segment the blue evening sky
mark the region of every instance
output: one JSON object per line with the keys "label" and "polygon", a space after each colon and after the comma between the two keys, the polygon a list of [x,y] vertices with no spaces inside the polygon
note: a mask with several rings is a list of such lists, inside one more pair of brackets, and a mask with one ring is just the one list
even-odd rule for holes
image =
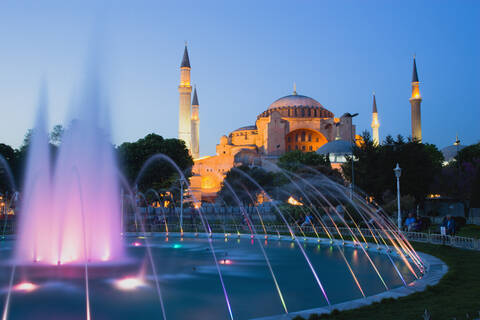
{"label": "blue evening sky", "polygon": [[220,136],[242,126],[254,124],[256,117],[278,98],[291,93],[294,80],[299,93],[314,98],[338,116],[348,112],[361,114],[355,119],[359,131],[370,130],[372,93],[376,91],[379,114],[381,139],[388,134],[410,136],[410,83],[412,71],[412,55],[416,52],[422,97],[422,125],[424,141],[443,147],[453,143],[457,132],[463,144],[472,144],[480,140],[480,0],[446,1],[391,1],[387,0],[351,1],[198,1],[110,1],[99,5],[99,1],[31,1],[5,0],[0,2],[0,142],[19,146],[27,129],[32,127],[40,83],[43,76],[48,83],[50,126],[66,122],[67,108],[85,73],[86,58],[93,33],[100,24],[103,33],[104,77],[111,105],[114,143],[133,141],[151,132],[167,137],[176,137],[178,122],[178,99],[179,65],[182,57],[184,41],[188,40],[193,83],[197,84],[200,104],[200,134],[202,155],[214,154]]}

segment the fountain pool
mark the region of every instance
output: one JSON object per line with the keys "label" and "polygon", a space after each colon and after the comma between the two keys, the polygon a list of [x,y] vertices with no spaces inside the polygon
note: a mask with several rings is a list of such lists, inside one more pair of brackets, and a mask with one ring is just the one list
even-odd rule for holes
{"label": "fountain pool", "polygon": [[[124,239],[129,259],[122,264],[89,266],[90,310],[92,319],[149,319],[162,318],[162,312],[155,289],[154,277],[146,257],[146,241],[148,241],[156,267],[155,271],[161,286],[167,319],[225,319],[229,318],[224,296],[208,241],[212,241],[219,263],[235,319],[248,319],[285,313],[258,243],[247,236],[239,238],[235,235],[226,238],[220,237],[211,239],[190,237],[183,238],[159,234],[148,238],[131,236]],[[84,275],[82,266],[46,266],[42,268],[27,266],[17,266],[10,303],[9,319],[86,319]],[[321,243],[306,243],[302,244],[321,280],[332,304],[362,297],[339,250],[342,250],[367,296],[383,292],[385,288],[363,252],[358,248],[333,246],[327,240]],[[295,242],[269,239],[262,242],[275,274],[289,312],[325,306],[326,302]],[[403,283],[386,254],[370,250],[369,254],[389,288],[401,287]],[[3,295],[7,295],[11,263],[1,265],[0,284]],[[2,242],[0,254],[1,261],[7,261],[13,257],[14,240]],[[400,259],[392,258],[407,283],[414,281],[414,276]]]}

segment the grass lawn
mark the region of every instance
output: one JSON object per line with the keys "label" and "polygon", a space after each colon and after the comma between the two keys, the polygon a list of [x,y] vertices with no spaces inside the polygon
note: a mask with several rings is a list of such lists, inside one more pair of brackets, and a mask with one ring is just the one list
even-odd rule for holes
{"label": "grass lawn", "polygon": [[478,225],[466,225],[462,227],[457,234],[457,236],[467,237],[479,239],[480,237],[480,226]]}
{"label": "grass lawn", "polygon": [[[480,225],[475,225],[469,224],[461,227],[459,231],[457,232],[456,236],[466,237],[480,239]],[[430,226],[429,230],[432,233],[440,233],[440,225],[434,224]],[[424,231],[424,232],[428,232],[429,231]]]}
{"label": "grass lawn", "polygon": [[[446,319],[450,320],[454,318],[458,320],[479,318],[480,304],[480,252],[460,249],[444,246],[420,243],[413,243],[416,250],[435,256],[443,260],[449,267],[449,271],[436,286],[428,287],[427,290],[397,299],[385,299],[381,302],[357,309],[339,312],[334,310],[330,315],[311,315],[307,320],[327,319],[370,320],[391,319],[400,320],[421,319],[425,309],[430,312],[432,320]],[[295,320],[305,319],[296,316]],[[467,312],[471,317],[466,317]]]}

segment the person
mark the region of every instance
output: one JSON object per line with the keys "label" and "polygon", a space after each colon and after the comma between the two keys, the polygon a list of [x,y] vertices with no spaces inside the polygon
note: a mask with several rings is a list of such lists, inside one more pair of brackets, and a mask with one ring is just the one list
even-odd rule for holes
{"label": "person", "polygon": [[443,221],[441,227],[444,227],[446,235],[455,235],[456,227],[455,221],[452,217],[451,215],[447,215],[445,219]]}
{"label": "person", "polygon": [[412,213],[410,213],[406,220],[404,224],[407,231],[412,231],[416,225],[416,219]]}

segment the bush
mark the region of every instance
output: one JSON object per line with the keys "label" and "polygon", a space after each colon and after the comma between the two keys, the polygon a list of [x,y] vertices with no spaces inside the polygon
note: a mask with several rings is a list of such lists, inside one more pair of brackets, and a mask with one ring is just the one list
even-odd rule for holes
{"label": "bush", "polygon": [[466,219],[464,217],[456,216],[458,217],[453,217],[453,218],[455,221],[455,223],[457,231],[462,227],[466,225]]}

